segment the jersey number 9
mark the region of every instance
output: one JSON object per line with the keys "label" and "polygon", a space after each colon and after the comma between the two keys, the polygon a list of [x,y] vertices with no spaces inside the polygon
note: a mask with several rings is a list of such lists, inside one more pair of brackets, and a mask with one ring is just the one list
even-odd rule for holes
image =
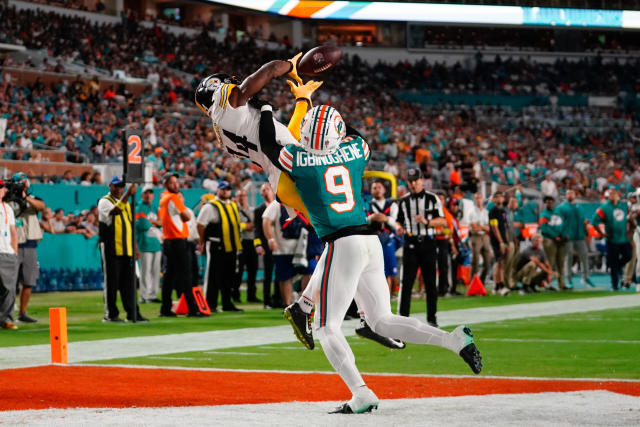
{"label": "jersey number 9", "polygon": [[[326,190],[333,195],[344,195],[345,198],[345,202],[335,202],[328,204],[336,213],[342,213],[352,211],[355,205],[355,200],[349,170],[342,165],[328,167],[324,175]],[[340,177],[340,183],[336,182],[338,177]]]}

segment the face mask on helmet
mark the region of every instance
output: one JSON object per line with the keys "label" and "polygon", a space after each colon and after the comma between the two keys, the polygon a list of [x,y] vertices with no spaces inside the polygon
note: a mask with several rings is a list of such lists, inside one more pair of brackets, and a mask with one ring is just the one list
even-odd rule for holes
{"label": "face mask on helmet", "polygon": [[315,107],[307,112],[303,120],[301,128],[301,138],[300,142],[305,150],[315,155],[324,155],[329,154],[335,151],[346,135],[346,126],[339,112],[334,108],[327,105],[323,105]]}
{"label": "face mask on helmet", "polygon": [[200,82],[195,92],[195,104],[207,114],[213,103],[213,97],[217,89],[223,85],[230,83],[237,84],[239,83],[235,77],[222,73],[217,73],[207,77]]}

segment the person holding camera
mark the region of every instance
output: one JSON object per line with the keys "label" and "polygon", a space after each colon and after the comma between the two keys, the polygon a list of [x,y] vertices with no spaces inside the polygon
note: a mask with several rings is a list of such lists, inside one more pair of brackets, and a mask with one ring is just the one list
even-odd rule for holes
{"label": "person holding camera", "polygon": [[7,191],[4,182],[0,179],[0,329],[10,329],[14,330],[18,328],[13,322],[13,312],[15,301],[15,284],[17,280],[18,270],[17,254],[18,248],[18,243],[14,213],[9,203],[4,202]]}
{"label": "person holding camera", "polygon": [[21,323],[37,323],[37,320],[27,315],[27,309],[31,294],[32,288],[36,286],[36,282],[39,276],[39,266],[37,258],[37,247],[43,236],[38,217],[38,213],[45,209],[45,203],[40,199],[29,194],[30,181],[25,173],[19,172],[14,174],[8,188],[8,196],[15,214],[16,229],[18,240],[18,279],[16,283],[16,293],[20,295],[19,315],[16,320]]}

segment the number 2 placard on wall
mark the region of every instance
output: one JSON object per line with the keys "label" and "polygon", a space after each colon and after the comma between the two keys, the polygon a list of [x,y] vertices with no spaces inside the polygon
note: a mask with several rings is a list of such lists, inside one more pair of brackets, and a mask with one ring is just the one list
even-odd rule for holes
{"label": "number 2 placard on wall", "polygon": [[144,155],[143,130],[129,129],[125,132],[126,142],[123,147],[125,151],[123,157],[125,181],[133,183],[144,183]]}

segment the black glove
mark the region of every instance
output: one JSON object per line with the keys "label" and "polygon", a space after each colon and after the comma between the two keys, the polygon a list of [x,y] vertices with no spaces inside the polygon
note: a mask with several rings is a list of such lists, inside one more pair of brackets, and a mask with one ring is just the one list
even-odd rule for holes
{"label": "black glove", "polygon": [[273,111],[277,111],[278,109],[279,108],[273,106],[273,105],[266,101],[256,97],[251,97],[247,102],[249,106],[259,111],[260,111],[263,106],[267,105],[271,105]]}

